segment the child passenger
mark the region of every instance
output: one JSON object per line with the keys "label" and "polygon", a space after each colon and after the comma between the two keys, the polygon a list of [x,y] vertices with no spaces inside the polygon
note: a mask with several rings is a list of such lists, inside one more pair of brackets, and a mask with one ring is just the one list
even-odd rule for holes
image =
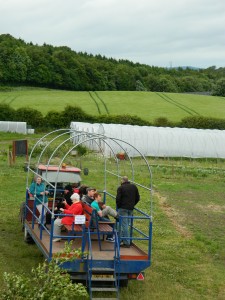
{"label": "child passenger", "polygon": [[103,203],[101,201],[101,194],[97,192],[95,192],[94,195],[94,200],[91,204],[92,207],[97,210],[99,220],[104,221],[109,221],[109,218],[108,220],[107,216],[111,216],[118,220],[119,216],[116,210],[115,210],[109,206],[107,206],[104,204],[100,207],[102,207],[102,209],[100,208],[99,203]]}
{"label": "child passenger", "polygon": [[[101,221],[110,221],[108,217],[109,216],[111,216],[115,218],[115,219],[119,219],[119,216],[116,210],[112,209],[110,206],[102,205],[102,209],[101,210],[99,204],[101,201],[101,194],[97,192],[95,192],[93,196],[94,196],[94,200],[91,204],[91,207],[97,210],[98,218]],[[106,241],[110,242],[114,242],[115,240],[112,234],[108,234],[106,238]],[[112,227],[113,227],[113,225],[109,225]]]}

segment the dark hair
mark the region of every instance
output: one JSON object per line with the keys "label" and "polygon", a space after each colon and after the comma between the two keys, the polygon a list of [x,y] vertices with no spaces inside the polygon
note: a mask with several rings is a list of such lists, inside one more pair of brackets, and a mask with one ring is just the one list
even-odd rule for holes
{"label": "dark hair", "polygon": [[96,189],[91,187],[89,187],[86,189],[88,193],[88,191],[96,191]]}
{"label": "dark hair", "polygon": [[79,184],[77,183],[73,183],[72,186],[72,188],[78,188]]}
{"label": "dark hair", "polygon": [[82,198],[82,196],[87,194],[87,187],[89,186],[85,185],[81,185],[79,190],[80,192],[80,198]]}
{"label": "dark hair", "polygon": [[72,192],[72,186],[70,185],[66,185],[64,189],[65,190],[70,190],[68,191]]}

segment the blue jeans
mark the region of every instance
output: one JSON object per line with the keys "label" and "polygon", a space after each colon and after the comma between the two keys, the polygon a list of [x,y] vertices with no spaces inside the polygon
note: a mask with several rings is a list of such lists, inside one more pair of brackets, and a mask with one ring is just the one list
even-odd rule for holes
{"label": "blue jeans", "polygon": [[[121,228],[120,237],[124,244],[126,245],[130,245],[130,240],[128,239],[130,236],[129,226],[130,220],[129,218],[122,218]],[[120,208],[118,210],[119,215],[123,217],[131,217],[133,214],[133,210],[129,210]]]}

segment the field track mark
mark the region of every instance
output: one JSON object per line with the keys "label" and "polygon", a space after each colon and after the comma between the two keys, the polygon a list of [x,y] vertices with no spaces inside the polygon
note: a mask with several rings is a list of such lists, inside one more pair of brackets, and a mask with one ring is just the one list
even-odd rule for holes
{"label": "field track mark", "polygon": [[105,103],[101,97],[96,93],[98,92],[94,92],[96,96],[101,102],[103,105],[105,109],[107,115],[108,114],[109,116],[109,111]]}
{"label": "field track mark", "polygon": [[187,113],[191,115],[194,115],[192,111],[191,112],[188,108],[184,107],[181,107],[183,106],[177,103],[173,100],[168,97],[167,97],[164,95],[156,92],[156,96],[157,95],[164,100],[169,103],[176,106]]}
{"label": "field track mark", "polygon": [[189,110],[189,111],[194,113],[195,114],[199,115],[199,113],[194,110],[193,109],[188,107],[185,105],[178,102],[167,95],[163,93],[163,96],[170,100],[176,104],[184,108],[185,109]]}
{"label": "field track mark", "polygon": [[159,201],[160,208],[161,208],[172,223],[176,230],[183,236],[187,238],[191,238],[192,237],[192,233],[187,230],[188,229],[180,224],[179,225],[180,212],[177,211],[168,204],[166,200],[166,197],[161,196],[159,192],[155,191],[154,190],[154,195],[156,196]]}
{"label": "field track mark", "polygon": [[9,96],[5,97],[7,98],[2,99],[1,104],[9,104],[5,102],[11,97]]}
{"label": "field track mark", "polygon": [[8,103],[8,105],[11,105],[13,101],[17,98],[19,97],[17,96],[13,97]]}
{"label": "field track mark", "polygon": [[99,114],[101,115],[101,112],[99,106],[97,102],[90,91],[89,90],[89,94],[92,99],[95,103]]}

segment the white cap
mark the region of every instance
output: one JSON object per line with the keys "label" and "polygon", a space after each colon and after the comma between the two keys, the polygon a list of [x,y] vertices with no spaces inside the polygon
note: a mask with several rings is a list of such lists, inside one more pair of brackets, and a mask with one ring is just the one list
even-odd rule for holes
{"label": "white cap", "polygon": [[80,195],[77,193],[75,193],[71,195],[70,199],[73,200],[80,200]]}

